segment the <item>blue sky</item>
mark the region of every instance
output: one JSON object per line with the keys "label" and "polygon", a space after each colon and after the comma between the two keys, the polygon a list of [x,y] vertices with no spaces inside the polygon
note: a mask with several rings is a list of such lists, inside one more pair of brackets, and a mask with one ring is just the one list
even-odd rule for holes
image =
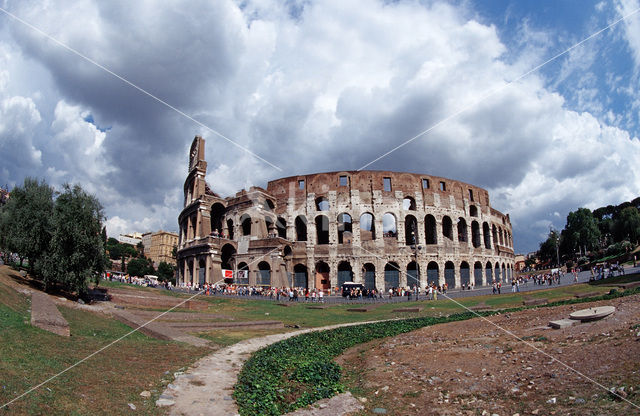
{"label": "blue sky", "polygon": [[464,181],[489,189],[493,207],[511,216],[517,252],[534,251],[551,227],[563,228],[569,210],[619,203],[640,196],[640,95],[638,87],[640,63],[640,12],[520,80],[523,74],[640,7],[639,0],[583,1],[376,1],[280,1],[264,0],[176,1],[162,7],[149,0],[131,2],[2,0],[0,6],[261,157],[264,162],[65,49],[6,14],[0,13],[0,181],[13,187],[29,175],[43,178],[55,186],[76,182],[99,197],[105,207],[109,234],[177,228],[189,146],[196,133],[207,138],[208,182],[223,196],[281,177],[303,173],[359,169],[426,129],[426,134],[371,164],[368,168],[426,173]]}

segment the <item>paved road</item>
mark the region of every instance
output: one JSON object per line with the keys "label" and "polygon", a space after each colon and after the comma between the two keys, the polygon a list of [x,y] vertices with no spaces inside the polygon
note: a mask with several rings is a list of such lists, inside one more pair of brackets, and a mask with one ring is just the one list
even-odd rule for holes
{"label": "paved road", "polygon": [[[390,302],[396,303],[407,302],[407,297],[395,297],[390,299],[386,296],[382,299],[373,299],[351,300],[338,296],[324,296],[324,301],[326,304],[347,303],[356,304]],[[526,292],[576,284],[571,274],[567,274],[561,279],[560,284],[544,285],[537,285],[530,281],[525,285],[520,285],[520,292]],[[485,286],[471,290],[451,289],[447,291],[447,296],[454,298],[474,296],[488,295],[492,294],[492,286]],[[277,300],[264,297],[257,297],[245,296],[239,297],[235,295],[223,295],[217,294],[216,297],[235,298],[261,300]],[[578,283],[584,283],[589,281],[591,274],[589,270],[578,273]],[[503,283],[501,294],[511,293],[512,288],[510,283]],[[640,265],[636,267],[625,267],[625,274],[640,272]],[[425,296],[423,292],[418,300],[425,300]],[[186,293],[197,293],[194,291],[185,291],[178,289],[173,289],[182,291]],[[281,299],[280,302],[287,302],[287,299]],[[416,300],[414,295],[411,300]],[[304,302],[303,297],[299,301]]]}

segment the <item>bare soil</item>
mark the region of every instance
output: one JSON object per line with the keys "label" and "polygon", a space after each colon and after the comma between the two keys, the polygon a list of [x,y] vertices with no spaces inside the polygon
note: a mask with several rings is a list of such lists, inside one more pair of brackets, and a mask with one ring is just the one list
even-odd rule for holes
{"label": "bare soil", "polygon": [[[379,340],[356,346],[337,359],[343,367],[352,393],[364,403],[366,409],[354,415],[367,415],[385,410],[387,415],[550,415],[608,415],[640,413],[640,321],[640,295],[611,300],[550,308],[542,308],[428,327],[389,339]],[[572,311],[600,305],[614,305],[617,312],[604,319],[557,330],[546,327],[549,321],[568,317]],[[626,401],[607,392],[614,387]]]}

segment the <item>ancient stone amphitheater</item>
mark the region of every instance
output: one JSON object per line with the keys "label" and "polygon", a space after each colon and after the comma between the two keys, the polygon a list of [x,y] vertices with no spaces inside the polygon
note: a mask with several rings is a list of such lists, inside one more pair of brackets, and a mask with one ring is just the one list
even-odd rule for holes
{"label": "ancient stone amphitheater", "polygon": [[204,139],[196,136],[191,147],[188,175],[184,185],[184,208],[179,216],[180,238],[178,254],[179,284],[199,284],[221,282],[225,277],[236,284],[281,287],[301,287],[328,290],[348,281],[363,283],[367,287],[385,291],[392,287],[425,287],[427,283],[446,284],[451,288],[469,284],[478,286],[512,278],[514,262],[512,230],[509,216],[491,208],[487,190],[458,181],[424,174],[378,171],[347,171],[294,176],[269,182],[266,189],[255,186],[224,199],[215,193],[205,181],[207,164],[204,157]]}

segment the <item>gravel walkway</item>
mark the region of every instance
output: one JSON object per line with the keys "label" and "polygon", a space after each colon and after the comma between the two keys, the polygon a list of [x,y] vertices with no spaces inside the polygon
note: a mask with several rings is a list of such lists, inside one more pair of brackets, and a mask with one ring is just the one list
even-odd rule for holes
{"label": "gravel walkway", "polygon": [[[359,325],[368,322],[359,322],[308,329],[256,338],[246,340],[225,348],[199,360],[189,369],[183,373],[176,373],[176,379],[167,388],[156,402],[158,407],[170,407],[170,415],[238,415],[238,409],[233,396],[233,387],[237,381],[238,374],[246,360],[256,351],[275,342],[308,332],[332,329],[344,326]],[[341,415],[363,408],[359,402],[349,394],[343,394],[327,400],[319,402],[315,408],[295,412],[295,416],[328,415],[334,416]]]}

